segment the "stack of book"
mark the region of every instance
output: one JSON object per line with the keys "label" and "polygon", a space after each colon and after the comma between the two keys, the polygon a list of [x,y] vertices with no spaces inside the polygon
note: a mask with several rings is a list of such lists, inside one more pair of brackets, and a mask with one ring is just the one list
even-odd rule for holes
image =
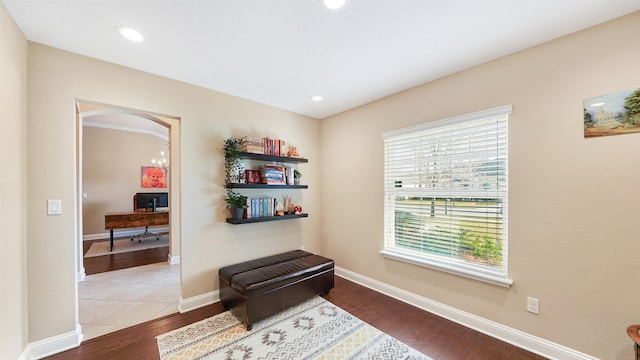
{"label": "stack of book", "polygon": [[255,137],[245,137],[240,151],[259,154],[289,157],[299,157],[296,148],[285,141],[280,139],[271,139],[268,137],[261,138]]}
{"label": "stack of book", "polygon": [[276,214],[277,199],[270,197],[263,197],[259,198],[247,198],[247,203],[246,216],[248,219],[253,218],[273,216]]}
{"label": "stack of book", "polygon": [[276,139],[271,139],[266,136],[263,140],[263,148],[264,154],[268,155],[283,156],[287,156],[288,148],[287,144],[284,140]]}
{"label": "stack of book", "polygon": [[260,167],[260,171],[261,183],[266,184],[279,185],[283,185],[287,184],[287,181],[285,173],[285,169],[283,166],[275,165],[264,165]]}
{"label": "stack of book", "polygon": [[264,147],[263,140],[262,138],[252,137],[246,137],[245,142],[243,142],[242,146],[241,151],[246,152],[260,154],[264,154]]}

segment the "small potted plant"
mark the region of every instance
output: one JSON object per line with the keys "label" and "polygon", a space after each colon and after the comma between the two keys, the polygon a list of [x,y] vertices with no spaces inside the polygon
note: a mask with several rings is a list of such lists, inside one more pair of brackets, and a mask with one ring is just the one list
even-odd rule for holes
{"label": "small potted plant", "polygon": [[302,177],[302,173],[296,169],[294,169],[294,185],[299,185],[300,183],[300,178]]}
{"label": "small potted plant", "polygon": [[239,193],[237,193],[231,190],[227,190],[227,196],[226,201],[228,205],[227,206],[231,211],[231,217],[234,219],[242,219],[244,215],[244,209],[247,208],[247,197]]}

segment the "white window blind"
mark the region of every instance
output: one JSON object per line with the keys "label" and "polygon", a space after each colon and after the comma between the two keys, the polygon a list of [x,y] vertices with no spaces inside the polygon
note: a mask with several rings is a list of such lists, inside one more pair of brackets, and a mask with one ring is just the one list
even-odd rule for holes
{"label": "white window blind", "polygon": [[384,141],[385,239],[383,255],[510,287],[512,281],[507,278],[508,158],[508,136],[507,121],[512,109],[510,105],[389,132],[383,134]]}

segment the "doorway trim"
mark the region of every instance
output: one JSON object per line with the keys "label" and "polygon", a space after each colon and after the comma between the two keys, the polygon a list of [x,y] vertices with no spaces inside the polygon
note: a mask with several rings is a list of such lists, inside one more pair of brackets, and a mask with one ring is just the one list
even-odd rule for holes
{"label": "doorway trim", "polygon": [[[83,246],[82,203],[83,199],[82,170],[83,122],[85,117],[100,114],[121,114],[137,116],[155,122],[168,128],[169,132],[169,162],[172,168],[168,175],[169,181],[169,189],[170,223],[169,227],[170,235],[169,255],[167,261],[171,265],[180,263],[181,245],[181,184],[181,172],[180,155],[181,151],[180,134],[180,117],[133,109],[76,98],[74,99],[76,128],[75,171],[74,200],[75,226],[76,255],[75,263],[76,274],[75,301],[76,328],[81,329],[79,319],[79,298],[77,282],[83,280],[85,276],[85,271],[83,263]],[[83,340],[80,329],[79,334],[79,341]],[[182,293],[182,284],[180,280],[180,293]],[[182,272],[182,264],[179,271]]]}

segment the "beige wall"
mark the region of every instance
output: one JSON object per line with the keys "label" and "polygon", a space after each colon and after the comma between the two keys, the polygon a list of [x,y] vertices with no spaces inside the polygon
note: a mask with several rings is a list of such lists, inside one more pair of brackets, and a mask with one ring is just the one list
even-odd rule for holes
{"label": "beige wall", "polygon": [[162,150],[168,155],[168,141],[153,135],[142,133],[87,126],[83,126],[83,141],[83,173],[82,192],[88,195],[83,200],[83,235],[105,234],[104,218],[105,212],[124,212],[133,210],[132,197],[137,192],[168,192],[168,188],[141,188],[141,166],[151,166],[151,159],[158,159]]}
{"label": "beige wall", "polygon": [[[640,293],[636,278],[640,239],[640,228],[638,219],[640,166],[640,134],[584,139],[582,101],[586,98],[640,87],[640,47],[635,46],[640,29],[640,12],[491,62],[324,120],[321,127],[322,134],[323,238],[327,255],[334,258],[339,266],[447,305],[601,358],[624,359],[632,356],[632,345],[625,331],[627,325],[640,322],[637,303]],[[510,123],[509,275],[515,284],[507,289],[384,258],[377,252],[383,247],[383,132],[390,130],[507,104],[514,105]],[[526,313],[526,296],[540,298],[540,316]]]}
{"label": "beige wall", "polygon": [[26,267],[26,242],[27,238],[26,217],[27,181],[26,145],[27,133],[26,129],[27,111],[27,45],[26,40],[4,7],[0,4],[0,80],[0,152],[2,156],[2,175],[0,179],[0,228],[3,232],[0,236],[0,246],[3,256],[0,266],[0,322],[3,330],[0,339],[0,358],[17,359],[28,341]]}
{"label": "beige wall", "polygon": [[[635,209],[640,202],[635,180],[640,177],[638,134],[585,140],[582,135],[582,100],[587,97],[640,87],[640,48],[633,45],[640,30],[640,12],[471,69],[322,121],[322,122],[241,99],[29,42],[27,71],[27,43],[4,9],[0,7],[0,105],[3,130],[0,134],[5,174],[2,178],[2,221],[4,254],[0,322],[14,329],[2,339],[2,357],[15,358],[27,343],[74,331],[76,323],[76,235],[75,182],[76,128],[74,98],[180,116],[179,192],[182,211],[181,296],[185,300],[217,289],[217,269],[226,264],[302,246],[335,258],[338,266],[517,329],[604,359],[628,359],[631,345],[624,330],[628,324],[640,322],[635,306],[640,291],[634,285],[635,263],[640,245]],[[516,282],[510,290],[382,258],[378,252],[382,245],[382,132],[393,129],[506,104],[514,105],[510,125],[510,180],[509,275]],[[222,154],[221,147],[223,138],[244,135],[280,137],[291,141],[310,162],[300,166],[310,190],[293,192],[311,216],[307,219],[237,226],[225,224]],[[525,296],[540,297],[541,314],[537,316],[525,313]],[[46,216],[46,199],[62,199],[62,216]]]}
{"label": "beige wall", "polygon": [[[217,270],[221,266],[244,260],[304,246],[312,251],[319,251],[321,212],[319,194],[319,121],[245,100],[29,42],[29,168],[48,175],[45,182],[41,175],[29,177],[28,215],[30,232],[28,237],[30,342],[75,330],[76,314],[74,255],[74,190],[75,120],[74,99],[80,99],[180,117],[180,158],[171,162],[180,164],[179,189],[181,200],[181,298],[187,299],[217,290]],[[307,191],[295,190],[290,192],[299,198],[310,217],[305,219],[234,226],[224,222],[228,216],[224,201],[222,147],[223,138],[244,135],[272,136],[286,139],[297,145],[300,153],[309,159],[309,164],[300,166],[310,187]],[[62,198],[63,215],[54,217],[46,216],[45,205],[48,198]]]}

